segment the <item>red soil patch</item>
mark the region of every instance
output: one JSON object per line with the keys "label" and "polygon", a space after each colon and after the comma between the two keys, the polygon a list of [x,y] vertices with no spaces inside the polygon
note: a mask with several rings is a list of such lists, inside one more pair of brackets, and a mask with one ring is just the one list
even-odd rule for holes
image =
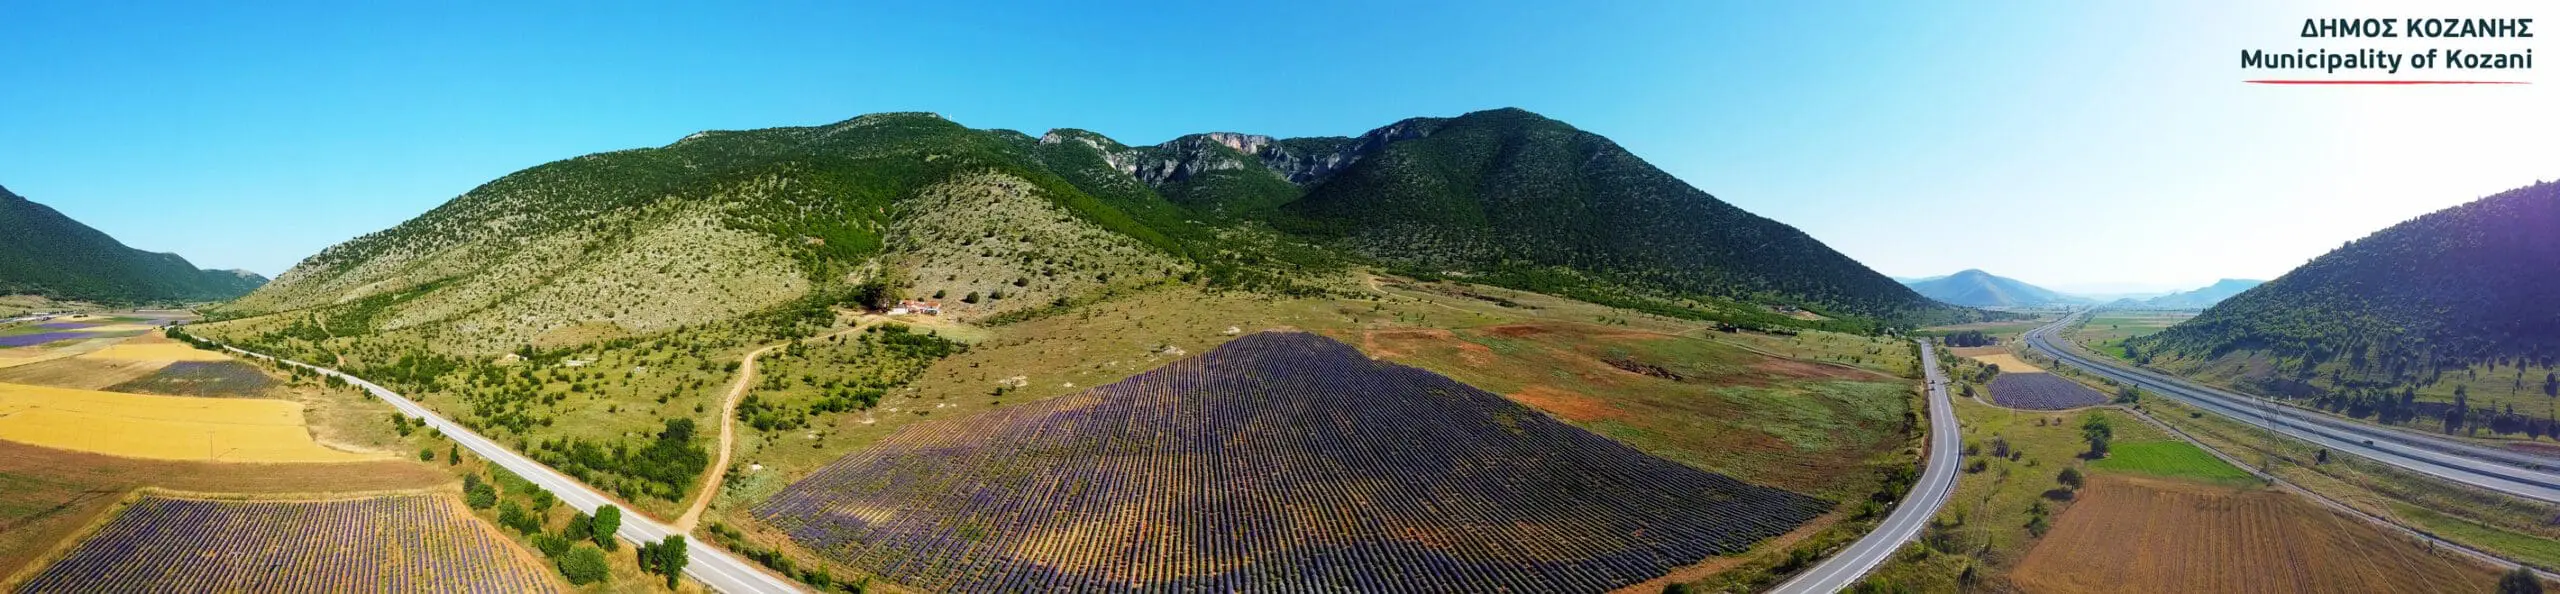
{"label": "red soil patch", "polygon": [[2357,592],[2492,591],[2495,573],[2430,551],[2418,544],[2281,491],[2229,489],[2173,482],[2096,475],[2075,503],[2055,521],[2053,530],[2031,550],[2010,576],[2022,590],[2034,592]]}
{"label": "red soil patch", "polygon": [[1414,357],[1419,353],[1455,349],[1462,360],[1471,365],[1487,365],[1492,363],[1495,354],[1487,347],[1464,340],[1449,330],[1432,328],[1369,330],[1363,332],[1361,350],[1376,359],[1400,359]]}
{"label": "red soil patch", "polygon": [[1752,369],[1782,378],[1793,379],[1822,379],[1871,380],[1881,378],[1881,374],[1870,371],[1777,357],[1762,356],[1760,360],[1751,364]]}
{"label": "red soil patch", "polygon": [[1628,414],[1604,400],[1546,385],[1532,385],[1505,396],[1512,400],[1569,421],[1582,422],[1625,418]]}

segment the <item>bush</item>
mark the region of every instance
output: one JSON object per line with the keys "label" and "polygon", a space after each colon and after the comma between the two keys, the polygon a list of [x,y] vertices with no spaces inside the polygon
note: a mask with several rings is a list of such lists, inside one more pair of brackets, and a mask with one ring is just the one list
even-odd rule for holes
{"label": "bush", "polygon": [[465,476],[464,494],[466,503],[473,509],[488,509],[495,506],[498,500],[498,495],[493,487],[480,479],[478,475],[474,474]]}
{"label": "bush", "polygon": [[593,541],[607,550],[614,550],[618,548],[614,535],[620,524],[621,514],[618,507],[610,505],[605,505],[598,508],[595,516],[591,522]]}
{"label": "bush", "polygon": [[531,536],[532,545],[547,557],[557,558],[569,551],[572,546],[571,542],[558,536],[545,533],[539,533]]}
{"label": "bush", "polygon": [[419,459],[424,462],[431,462],[435,460],[436,455],[431,448],[422,448],[419,453]]}
{"label": "bush", "polygon": [[498,512],[498,523],[526,534],[541,534],[543,526],[540,517],[533,514],[512,500],[499,505]]}
{"label": "bush", "polygon": [[581,585],[603,581],[609,577],[610,571],[608,561],[604,551],[595,547],[581,544],[570,549],[566,555],[560,556],[557,560],[557,565],[563,576],[573,583]]}

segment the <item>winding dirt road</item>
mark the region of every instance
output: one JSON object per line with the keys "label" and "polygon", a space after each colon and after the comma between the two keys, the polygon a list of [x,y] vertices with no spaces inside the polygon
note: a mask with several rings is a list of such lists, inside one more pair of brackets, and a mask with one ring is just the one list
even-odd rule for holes
{"label": "winding dirt road", "polygon": [[731,464],[735,438],[736,408],[756,380],[758,360],[770,351],[795,344],[824,340],[857,332],[886,320],[877,316],[865,315],[853,326],[836,332],[788,340],[764,346],[748,353],[742,358],[736,379],[723,398],[718,449],[702,488],[684,514],[671,523],[671,528],[683,533],[691,533],[698,523],[700,516],[722,488],[726,472]]}

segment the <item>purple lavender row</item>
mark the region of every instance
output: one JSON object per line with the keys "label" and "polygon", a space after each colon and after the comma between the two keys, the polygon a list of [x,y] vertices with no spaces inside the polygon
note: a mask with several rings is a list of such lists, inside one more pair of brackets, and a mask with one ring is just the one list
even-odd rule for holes
{"label": "purple lavender row", "polygon": [[1433,373],[1369,361],[1347,345],[1306,334],[1260,334],[1088,393],[907,428],[806,478],[757,509],[757,514],[813,550],[895,581],[934,590],[1293,590],[1332,587],[1363,591],[1585,591],[1618,588],[1788,531],[1830,507],[1817,499],[1748,484],[1655,458]]}

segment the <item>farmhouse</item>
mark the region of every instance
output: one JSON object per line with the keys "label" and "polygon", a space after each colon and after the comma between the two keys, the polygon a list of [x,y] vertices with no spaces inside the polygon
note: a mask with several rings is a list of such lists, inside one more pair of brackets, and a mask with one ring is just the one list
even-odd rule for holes
{"label": "farmhouse", "polygon": [[919,314],[928,315],[939,315],[942,311],[939,300],[902,300],[897,307],[892,308],[887,314],[892,315]]}

